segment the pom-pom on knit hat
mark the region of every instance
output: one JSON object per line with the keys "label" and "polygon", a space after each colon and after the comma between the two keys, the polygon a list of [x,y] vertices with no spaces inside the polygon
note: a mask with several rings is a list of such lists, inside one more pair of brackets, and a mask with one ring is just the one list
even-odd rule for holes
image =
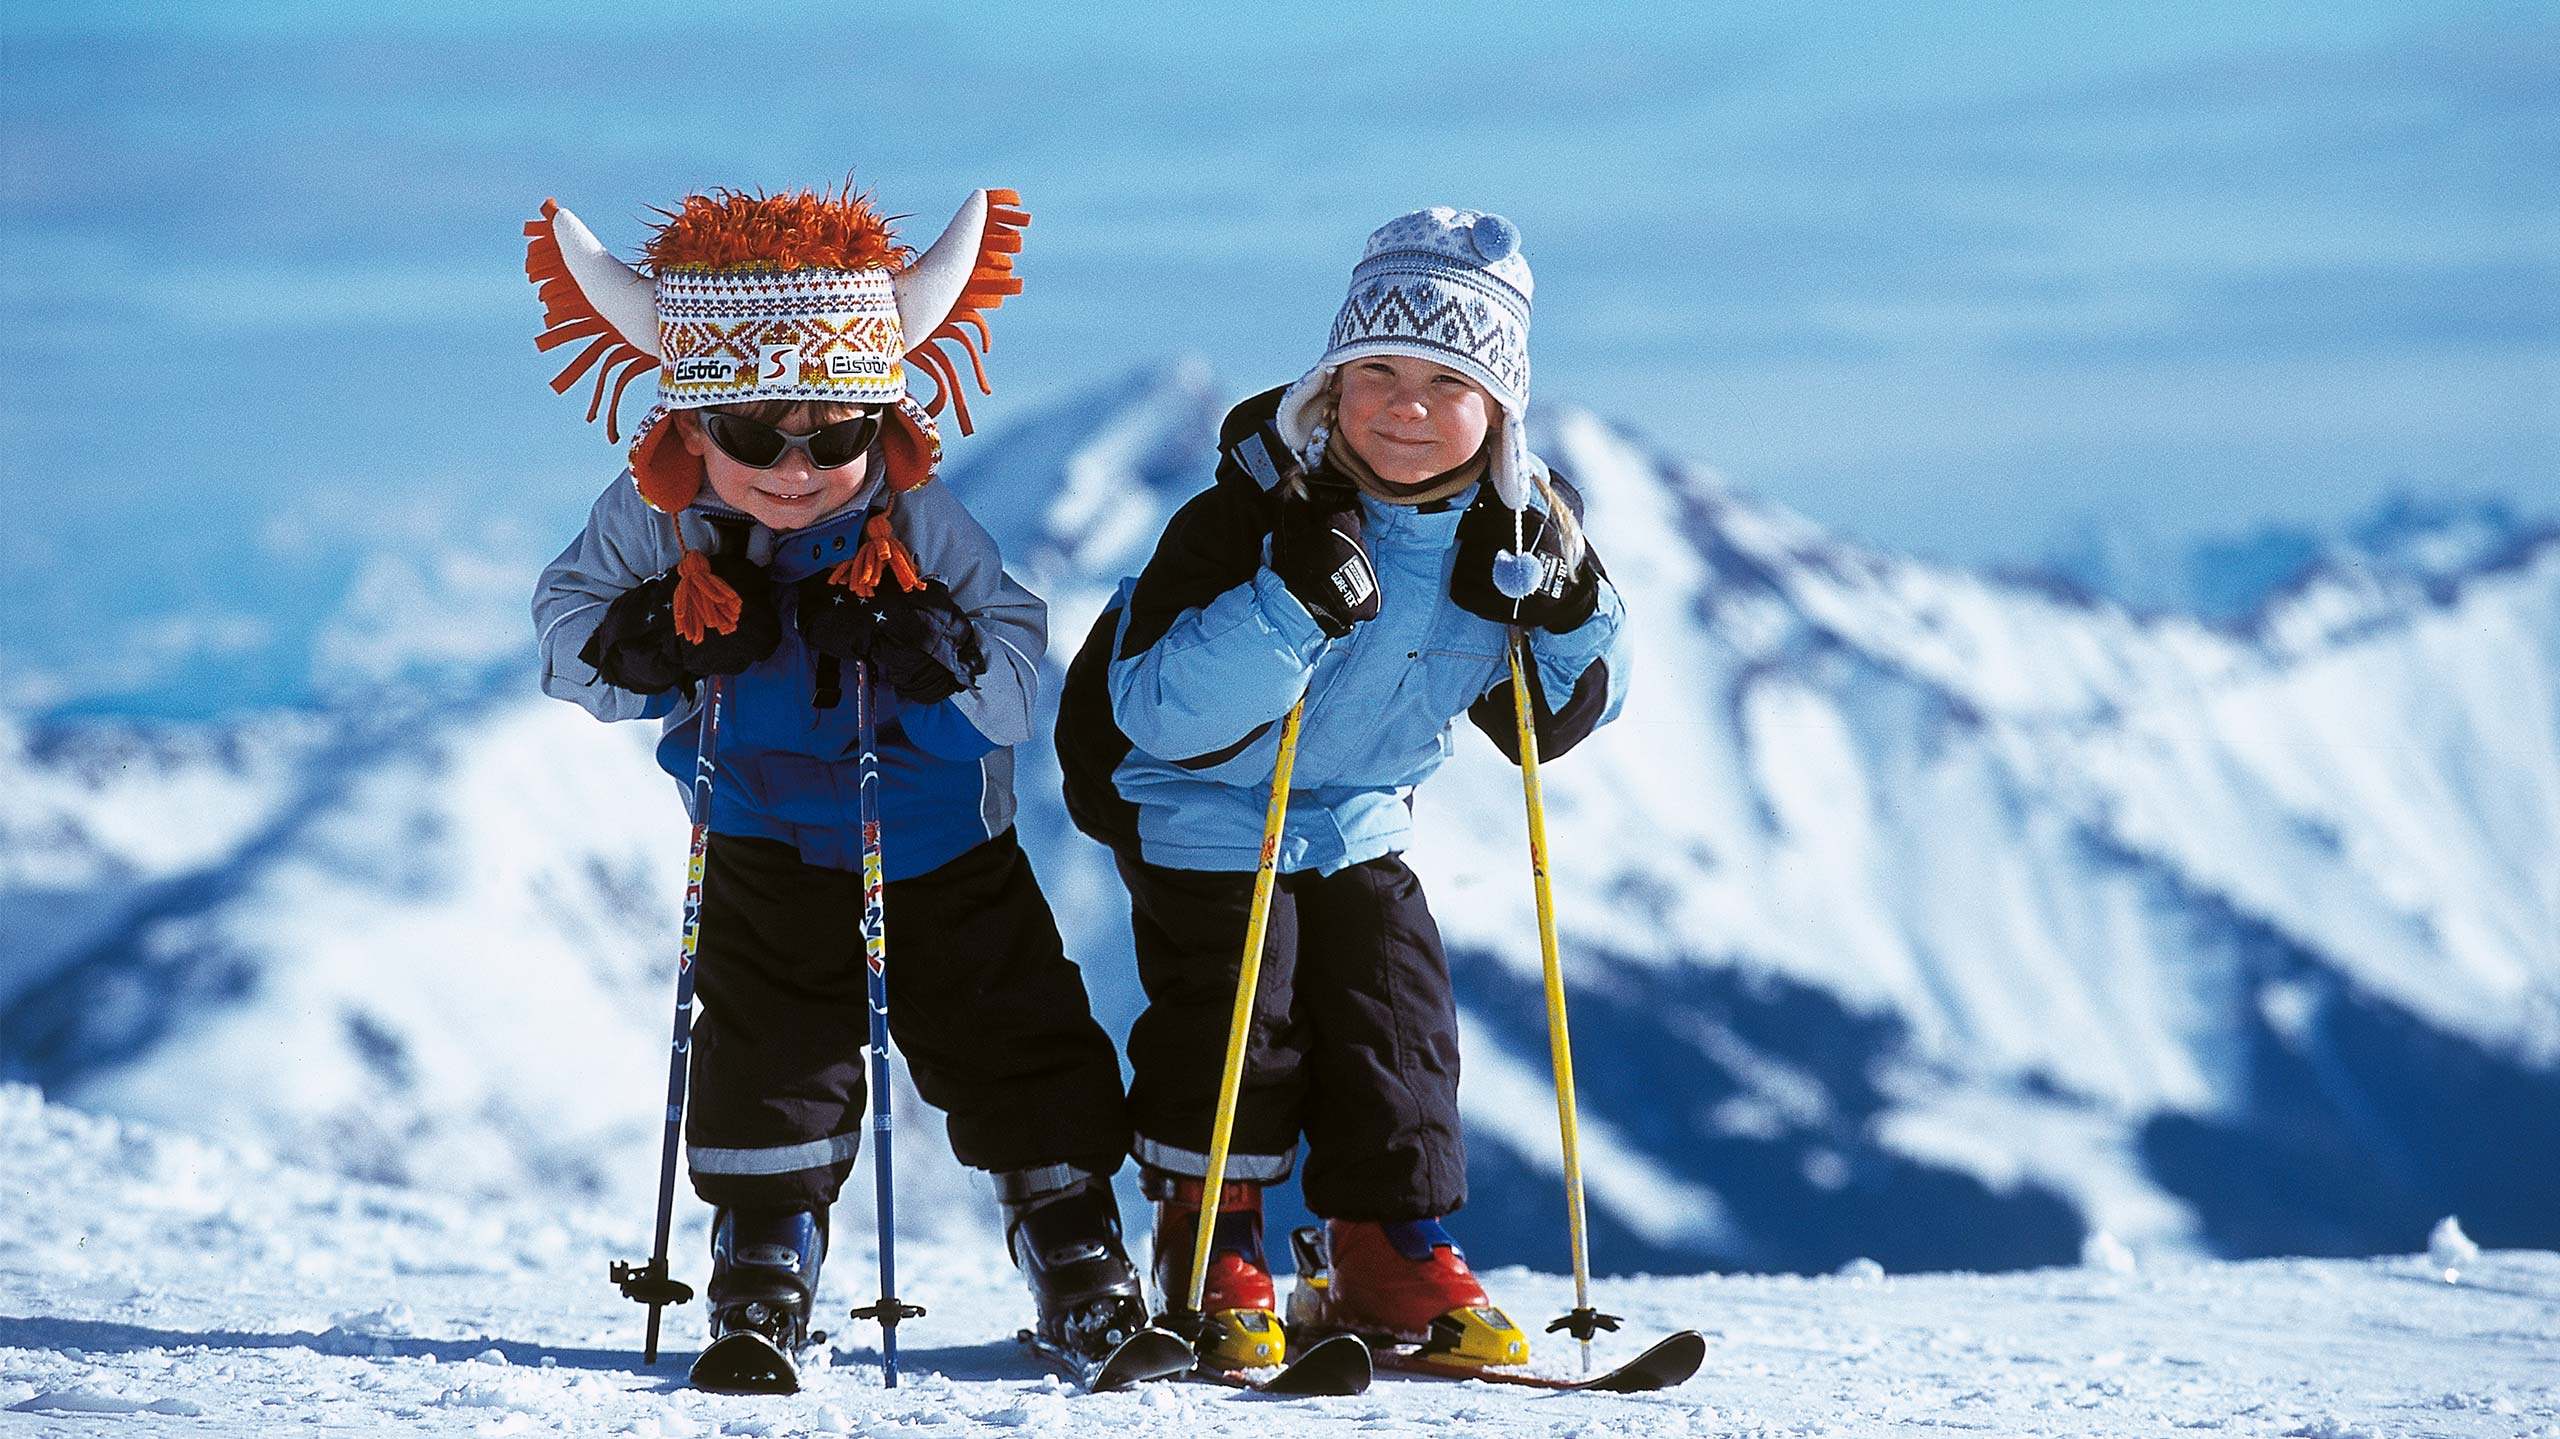
{"label": "pom-pom on knit hat", "polygon": [[1501,215],[1443,206],[1416,211],[1388,222],[1369,235],[1320,362],[1285,393],[1278,412],[1279,429],[1311,465],[1319,458],[1331,414],[1324,403],[1339,366],[1368,355],[1395,354],[1420,358],[1464,374],[1486,390],[1503,412],[1487,476],[1501,500],[1516,511],[1528,505],[1530,455],[1524,438],[1530,374],[1527,341],[1534,283],[1518,230]]}
{"label": "pom-pom on knit hat", "polygon": [[[671,410],[762,401],[837,402],[888,407],[880,451],[890,498],[931,481],[941,454],[935,418],[948,403],[965,435],[972,429],[957,367],[941,345],[957,345],[981,393],[991,393],[979,356],[990,346],[984,315],[1022,288],[1010,270],[1029,216],[1011,189],[974,191],[940,237],[920,257],[901,244],[867,198],[848,188],[834,194],[749,195],[728,191],[690,196],[665,216],[646,246],[645,271],[616,260],[574,214],[550,200],[529,224],[526,269],[546,310],[540,349],[587,342],[551,384],[562,394],[593,374],[589,421],[603,415],[608,440],[619,440],[618,413],[624,390],[644,371],[654,369],[659,395],[631,439],[629,459],[635,485],[647,503],[672,517],[695,501],[706,481],[702,465],[663,422]],[[679,567],[675,623],[690,640],[735,628],[739,600],[700,554],[686,549]],[[885,509],[867,524],[864,547],[830,577],[867,596],[884,572],[908,589],[921,584],[911,557],[892,535]],[[935,382],[931,401],[919,403],[909,389],[910,369],[920,369]]]}

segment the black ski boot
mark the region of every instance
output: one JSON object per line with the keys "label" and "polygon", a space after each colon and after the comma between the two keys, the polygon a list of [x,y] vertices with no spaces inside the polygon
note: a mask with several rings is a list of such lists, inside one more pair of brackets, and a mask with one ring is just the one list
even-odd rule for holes
{"label": "black ski boot", "polygon": [[1078,1362],[1097,1365],[1149,1324],[1138,1273],[1125,1253],[1116,1202],[1108,1180],[1063,1164],[995,1174],[998,1196],[1005,1212],[1008,1252],[1031,1286],[1038,1313],[1035,1341]]}
{"label": "black ski boot", "polygon": [[712,1233],[712,1270],[707,1287],[711,1341],[693,1367],[692,1381],[697,1387],[755,1392],[791,1392],[797,1388],[796,1353],[824,1335],[810,1335],[808,1323],[827,1239],[823,1217],[803,1209],[722,1208],[716,1211]]}

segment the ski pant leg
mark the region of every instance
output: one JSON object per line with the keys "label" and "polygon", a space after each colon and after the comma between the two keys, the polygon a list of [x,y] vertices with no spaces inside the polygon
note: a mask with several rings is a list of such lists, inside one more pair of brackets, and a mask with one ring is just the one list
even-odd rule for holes
{"label": "ski pant leg", "polygon": [[1460,1208],[1467,1197],[1458,1105],[1459,1053],[1457,1018],[1446,952],[1418,879],[1400,856],[1388,855],[1321,877],[1309,876],[1297,896],[1299,1012],[1312,1036],[1307,1053],[1309,1087],[1304,1106],[1308,1156],[1302,1188],[1310,1211],[1329,1218],[1388,1221],[1444,1216]]}
{"label": "ski pant leg", "polygon": [[1105,1177],[1118,1170],[1130,1136],[1117,1049],[1092,1015],[1081,973],[1066,954],[1051,910],[1011,829],[926,874],[888,883],[884,897],[888,942],[889,1023],[921,1097],[945,1113],[954,1153],[966,1165],[999,1172],[1062,1164]]}
{"label": "ski pant leg", "polygon": [[865,1097],[866,991],[859,951],[860,876],[804,864],[792,846],[763,839],[713,835],[708,843],[696,966],[700,1008],[691,1041],[691,1096],[685,1123],[689,1167],[696,1193],[713,1206],[827,1209],[837,1196],[857,1155]]}
{"label": "ski pant leg", "polygon": [[[1205,1178],[1255,876],[1251,873],[1172,870],[1122,852],[1115,857],[1129,891],[1139,976],[1149,1002],[1129,1033],[1130,1106],[1136,1132],[1133,1152],[1144,1165],[1178,1175]],[[1304,1029],[1290,1018],[1298,935],[1292,876],[1275,888],[1231,1142],[1227,1180],[1269,1184],[1286,1178],[1293,1167],[1306,1082]]]}

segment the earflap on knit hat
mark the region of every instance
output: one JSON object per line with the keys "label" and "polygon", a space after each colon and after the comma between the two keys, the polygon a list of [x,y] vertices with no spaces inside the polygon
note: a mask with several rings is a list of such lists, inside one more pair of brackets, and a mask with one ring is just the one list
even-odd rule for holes
{"label": "earflap on knit hat", "polygon": [[1517,511],[1526,508],[1539,463],[1527,448],[1525,417],[1509,406],[1503,406],[1490,456],[1488,480],[1503,503]]}
{"label": "earflap on knit hat", "polygon": [[694,502],[707,481],[702,461],[681,442],[678,423],[670,416],[660,415],[635,439],[628,456],[635,487],[652,508],[672,516]]}
{"label": "earflap on knit hat", "polygon": [[1321,433],[1331,425],[1330,398],[1336,367],[1320,363],[1287,388],[1279,401],[1273,422],[1284,440],[1298,456],[1301,463],[1313,469],[1322,459]]}

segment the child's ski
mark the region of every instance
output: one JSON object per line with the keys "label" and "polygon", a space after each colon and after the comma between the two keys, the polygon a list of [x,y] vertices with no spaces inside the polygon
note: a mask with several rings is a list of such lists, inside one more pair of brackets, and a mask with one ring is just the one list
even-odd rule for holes
{"label": "child's ski", "polygon": [[1369,1346],[1355,1335],[1331,1335],[1300,1353],[1268,1378],[1254,1380],[1250,1371],[1197,1369],[1190,1378],[1281,1397],[1348,1396],[1366,1392],[1373,1378],[1373,1366]]}
{"label": "child's ski", "polygon": [[1080,1357],[1027,1329],[1018,1332],[1017,1339],[1043,1356],[1089,1393],[1099,1393],[1128,1388],[1143,1382],[1178,1377],[1190,1371],[1195,1360],[1190,1344],[1169,1330],[1151,1327],[1139,1330],[1097,1361]]}
{"label": "child's ski", "polygon": [[792,1355],[763,1333],[743,1327],[718,1337],[700,1352],[690,1370],[689,1382],[693,1388],[725,1393],[792,1394],[799,1390],[798,1366]]}
{"label": "child's ski", "polygon": [[1464,1380],[1472,1379],[1566,1392],[1640,1393],[1668,1388],[1686,1381],[1702,1367],[1706,1342],[1699,1332],[1684,1329],[1662,1339],[1641,1354],[1605,1374],[1582,1380],[1570,1380],[1455,1362],[1410,1348],[1380,1348],[1373,1357],[1381,1371],[1425,1377]]}

